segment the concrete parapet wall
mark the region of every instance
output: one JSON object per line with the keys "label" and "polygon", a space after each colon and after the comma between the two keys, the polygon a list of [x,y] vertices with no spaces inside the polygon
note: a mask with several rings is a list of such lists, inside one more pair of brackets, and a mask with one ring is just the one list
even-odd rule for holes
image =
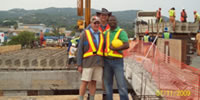
{"label": "concrete parapet wall", "polygon": [[74,70],[67,71],[69,70],[64,70],[62,71],[12,71],[0,72],[0,90],[6,91],[13,90],[17,91],[18,90],[56,90],[76,89],[79,89],[80,83],[80,78],[81,74]]}
{"label": "concrete parapet wall", "polygon": [[137,95],[141,96],[146,95],[150,95],[155,96],[158,89],[155,83],[151,78],[151,75],[144,69],[142,64],[135,61],[131,58],[126,58],[125,61],[125,69],[124,67],[125,72],[125,76],[127,80],[135,91]]}
{"label": "concrete parapet wall", "polygon": [[21,45],[10,45],[8,46],[0,46],[0,54],[8,52],[20,50],[21,49]]}

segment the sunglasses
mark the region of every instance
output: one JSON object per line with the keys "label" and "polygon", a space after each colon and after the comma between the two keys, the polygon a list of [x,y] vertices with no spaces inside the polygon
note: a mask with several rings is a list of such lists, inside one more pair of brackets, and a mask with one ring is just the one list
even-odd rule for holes
{"label": "sunglasses", "polygon": [[100,24],[100,22],[95,22],[92,24]]}

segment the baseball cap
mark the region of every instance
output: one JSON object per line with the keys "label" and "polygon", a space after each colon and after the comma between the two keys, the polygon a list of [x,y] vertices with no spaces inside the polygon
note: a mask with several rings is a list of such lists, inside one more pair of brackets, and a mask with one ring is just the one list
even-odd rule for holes
{"label": "baseball cap", "polygon": [[99,21],[100,23],[100,18],[96,16],[92,16],[90,20],[92,23]]}

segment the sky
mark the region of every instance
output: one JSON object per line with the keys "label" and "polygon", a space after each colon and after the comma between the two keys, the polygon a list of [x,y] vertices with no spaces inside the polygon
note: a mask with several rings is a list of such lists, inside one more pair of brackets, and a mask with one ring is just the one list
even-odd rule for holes
{"label": "sky", "polygon": [[[177,14],[176,20],[179,20],[180,18],[180,13],[182,8],[185,8],[188,15],[188,19],[189,21],[193,21],[194,20],[193,15],[193,11],[195,10],[200,13],[200,8],[199,3],[200,5],[200,0],[91,0],[91,6],[92,8],[100,10],[102,8],[106,8],[110,11],[115,11],[134,10],[155,11],[160,7],[161,9],[162,7],[162,15],[169,17],[168,16],[168,11],[171,7],[175,7],[176,11],[176,16]],[[22,8],[27,10],[40,9],[51,7],[64,8],[70,7],[75,8],[77,7],[77,0],[0,0],[1,2],[0,10],[2,11],[9,10],[15,8]]]}

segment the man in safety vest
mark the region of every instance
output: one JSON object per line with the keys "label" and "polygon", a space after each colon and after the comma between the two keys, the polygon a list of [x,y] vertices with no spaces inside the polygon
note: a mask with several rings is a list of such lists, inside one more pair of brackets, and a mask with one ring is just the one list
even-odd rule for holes
{"label": "man in safety vest", "polygon": [[168,32],[168,28],[166,27],[165,27],[163,35],[162,33],[162,38],[167,39],[171,39],[172,37],[171,33]]}
{"label": "man in safety vest", "polygon": [[109,30],[110,28],[109,24],[108,23],[108,19],[110,15],[111,17],[112,13],[107,10],[108,9],[102,8],[103,9],[99,12],[96,12],[96,15],[99,16],[99,17],[101,21],[100,28],[99,26],[99,31],[103,32],[105,35],[105,31]]}
{"label": "man in safety vest", "polygon": [[169,11],[169,15],[170,21],[173,25],[173,31],[175,31],[175,19],[176,15],[175,12],[175,8],[173,6]]}
{"label": "man in safety vest", "polygon": [[[105,44],[104,57],[105,55],[104,62],[103,76],[106,93],[106,100],[113,100],[113,79],[114,75],[117,83],[117,84],[120,97],[120,100],[129,100],[128,95],[128,93],[125,78],[123,69],[124,65],[122,50],[128,49],[129,47],[128,38],[127,34],[124,30],[117,26],[117,20],[115,16],[110,16],[108,22],[110,26],[110,30],[106,32],[104,36],[105,36]],[[113,40],[115,40],[118,39],[122,41],[123,43],[122,45],[116,48],[114,48],[111,44]]]}
{"label": "man in safety vest", "polygon": [[[106,8],[102,8],[102,10],[98,12],[96,12],[96,15],[99,16],[99,17],[101,21],[100,24],[101,22],[99,29],[99,31],[104,33],[105,35],[105,32],[109,30],[110,28],[109,24],[108,23],[108,19],[110,15],[111,17],[112,13],[113,12],[109,12]],[[103,100],[105,100],[106,97],[104,96],[106,96],[104,87],[104,83],[102,80],[102,90],[104,91],[103,94]]]}
{"label": "man in safety vest", "polygon": [[161,8],[159,8],[158,12],[157,10],[156,21],[157,23],[161,23],[162,21],[161,12]]}
{"label": "man in safety vest", "polygon": [[149,35],[149,31],[147,30],[146,29],[145,34],[143,38],[144,43],[148,43],[151,42],[151,39]]}
{"label": "man in safety vest", "polygon": [[197,49],[197,55],[200,56],[200,30],[199,30],[196,36]]}
{"label": "man in safety vest", "polygon": [[187,22],[187,13],[186,13],[184,8],[183,7],[181,14],[181,19],[180,17],[181,22]]}
{"label": "man in safety vest", "polygon": [[143,42],[144,40],[143,47],[143,52],[144,56],[147,54],[148,50],[151,45],[152,40],[149,34],[149,31],[147,30],[146,29],[145,34],[143,37]]}
{"label": "man in safety vest", "polygon": [[98,29],[100,25],[100,19],[96,16],[92,16],[91,19],[91,28],[84,30],[84,31],[81,35],[78,48],[77,60],[78,70],[82,75],[81,79],[82,81],[80,87],[79,96],[80,94],[80,100],[82,100],[84,99],[84,95],[86,91],[88,84],[90,84],[89,88],[90,96],[90,100],[94,100],[94,98],[96,90],[96,81],[101,81],[102,79],[102,74],[103,70],[102,68],[104,64],[103,61],[103,52],[104,38],[103,33],[98,30]]}
{"label": "man in safety vest", "polygon": [[198,11],[194,11],[194,22],[200,22],[200,15],[196,12]]}

